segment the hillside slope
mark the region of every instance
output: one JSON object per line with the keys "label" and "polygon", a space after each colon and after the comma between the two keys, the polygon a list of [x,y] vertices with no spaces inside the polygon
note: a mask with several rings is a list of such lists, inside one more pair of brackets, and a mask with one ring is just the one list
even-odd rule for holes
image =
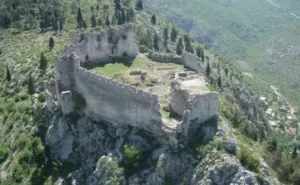
{"label": "hillside slope", "polygon": [[[164,1],[154,0],[146,0],[147,5],[172,22],[182,28],[208,47],[211,47],[219,53],[226,55],[235,60],[241,70],[252,73],[265,80],[270,84],[274,83],[280,90],[295,106],[300,105],[299,97],[300,83],[300,76],[298,72],[300,68],[299,60],[300,52],[300,19],[288,12],[297,13],[297,2],[291,0],[286,2],[278,1],[257,0],[249,1],[227,0],[193,0],[189,1],[177,0],[168,0]],[[280,7],[275,6],[273,3],[277,3]]]}

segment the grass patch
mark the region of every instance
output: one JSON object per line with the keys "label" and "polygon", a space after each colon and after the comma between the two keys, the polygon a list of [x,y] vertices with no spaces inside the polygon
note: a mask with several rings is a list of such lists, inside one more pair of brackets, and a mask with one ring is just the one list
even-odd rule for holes
{"label": "grass patch", "polygon": [[141,68],[141,69],[146,66],[147,62],[147,60],[138,58],[133,61],[132,65],[128,66],[121,62],[119,63],[109,63],[105,65],[102,67],[97,67],[93,69],[93,70],[102,74],[108,77],[113,77],[116,73],[121,72],[128,71],[126,70],[133,69],[137,69]]}

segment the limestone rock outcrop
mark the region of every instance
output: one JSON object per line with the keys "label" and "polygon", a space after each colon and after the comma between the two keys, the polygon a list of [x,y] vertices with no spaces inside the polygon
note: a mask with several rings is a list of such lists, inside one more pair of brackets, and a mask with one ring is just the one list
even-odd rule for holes
{"label": "limestone rock outcrop", "polygon": [[206,156],[204,160],[195,168],[191,182],[191,185],[223,185],[228,184],[245,185],[243,184],[252,185],[258,185],[257,181],[254,174],[252,172],[248,171],[242,167],[240,163],[234,158],[226,154],[221,154],[213,153],[207,156]]}

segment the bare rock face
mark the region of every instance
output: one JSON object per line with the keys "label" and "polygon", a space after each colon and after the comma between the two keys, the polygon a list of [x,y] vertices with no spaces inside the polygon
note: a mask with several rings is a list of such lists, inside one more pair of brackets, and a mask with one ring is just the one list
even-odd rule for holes
{"label": "bare rock face", "polygon": [[88,181],[89,181],[88,184],[93,185],[110,185],[121,184],[126,181],[125,180],[123,174],[123,169],[118,166],[118,161],[117,161],[113,159],[111,154],[109,155],[100,157],[100,158],[97,163],[97,166],[93,174]]}
{"label": "bare rock face", "polygon": [[217,153],[213,153],[205,157],[202,163],[201,163],[195,168],[192,180],[191,181],[191,185],[223,185],[228,184],[245,185],[243,184],[252,185],[258,185],[255,177],[253,173],[244,169],[238,161],[234,158],[226,154],[222,154],[218,155]]}
{"label": "bare rock face", "polygon": [[55,125],[50,126],[50,127],[47,134],[46,140],[46,144],[50,147],[52,158],[57,159],[64,160],[68,160],[69,156],[73,151],[74,136],[72,134],[69,127],[68,126],[67,120],[62,117],[58,121]]}

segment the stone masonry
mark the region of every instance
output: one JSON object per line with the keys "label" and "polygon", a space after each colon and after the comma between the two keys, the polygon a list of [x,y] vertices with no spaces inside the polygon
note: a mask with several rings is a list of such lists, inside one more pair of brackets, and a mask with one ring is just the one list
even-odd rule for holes
{"label": "stone masonry", "polygon": [[[81,41],[68,47],[61,53],[57,53],[55,69],[57,96],[59,104],[62,108],[63,114],[66,115],[76,111],[81,113],[97,121],[105,121],[116,127],[127,125],[146,130],[155,136],[164,138],[176,144],[176,138],[177,132],[184,132],[185,128],[177,129],[171,133],[166,127],[162,118],[158,96],[115,80],[93,73],[82,66],[88,63],[93,63],[98,64],[111,62],[115,60],[134,58],[138,55],[138,49],[135,42],[133,27],[130,23],[122,26],[107,28],[100,33],[87,34]],[[217,94],[212,92],[207,91],[201,93],[201,91],[192,93],[181,89],[174,84],[171,95],[171,100],[170,105],[175,112],[186,120],[179,123],[179,128],[181,123],[185,123],[185,127],[189,127],[189,120],[197,121],[200,124],[213,116],[217,115]],[[183,114],[188,111],[188,118]],[[182,57],[188,60],[192,57]],[[186,65],[189,62],[185,61]]]}

